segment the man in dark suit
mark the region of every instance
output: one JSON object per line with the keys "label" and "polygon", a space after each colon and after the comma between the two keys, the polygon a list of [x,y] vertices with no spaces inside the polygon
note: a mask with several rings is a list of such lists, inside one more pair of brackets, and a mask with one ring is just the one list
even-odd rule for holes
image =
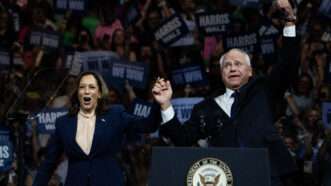
{"label": "man in dark suit", "polygon": [[291,158],[282,140],[273,125],[274,121],[272,106],[272,99],[276,96],[283,95],[288,85],[292,75],[295,74],[298,64],[296,58],[296,51],[294,13],[288,1],[289,0],[277,0],[278,9],[283,11],[287,17],[283,32],[284,52],[284,57],[279,64],[276,64],[268,76],[254,76],[249,57],[247,53],[239,49],[232,49],[225,53],[220,59],[221,75],[226,88],[224,93],[213,98],[209,98],[198,104],[193,108],[192,115],[189,121],[181,126],[176,118],[172,107],[170,101],[172,94],[172,89],[169,81],[162,79],[158,79],[153,88],[153,93],[156,101],[160,104],[163,123],[160,129],[160,134],[170,138],[174,144],[182,146],[195,144],[198,140],[207,138],[210,145],[218,147],[240,147],[267,148],[269,152],[269,156],[271,167],[271,173],[272,185],[281,185],[279,177],[287,174],[291,172],[295,169]]}

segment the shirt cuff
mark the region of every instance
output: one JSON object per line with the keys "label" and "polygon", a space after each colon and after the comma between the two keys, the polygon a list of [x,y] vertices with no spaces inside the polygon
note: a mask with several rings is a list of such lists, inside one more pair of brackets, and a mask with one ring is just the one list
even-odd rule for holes
{"label": "shirt cuff", "polygon": [[285,26],[283,29],[283,36],[288,37],[296,37],[296,29],[295,25],[290,25],[292,26]]}
{"label": "shirt cuff", "polygon": [[161,110],[162,123],[160,124],[163,124],[169,121],[175,116],[175,112],[173,106],[171,106],[165,110]]}

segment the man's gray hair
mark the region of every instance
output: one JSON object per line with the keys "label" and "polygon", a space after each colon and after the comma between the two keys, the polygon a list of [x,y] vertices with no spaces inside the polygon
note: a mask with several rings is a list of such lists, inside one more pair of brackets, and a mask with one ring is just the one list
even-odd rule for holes
{"label": "man's gray hair", "polygon": [[227,52],[222,55],[219,61],[221,69],[223,67],[224,59],[225,55],[232,51],[236,51],[244,55],[244,57],[245,61],[244,61],[247,65],[251,66],[250,58],[248,54],[243,50],[238,48],[235,48],[231,49]]}

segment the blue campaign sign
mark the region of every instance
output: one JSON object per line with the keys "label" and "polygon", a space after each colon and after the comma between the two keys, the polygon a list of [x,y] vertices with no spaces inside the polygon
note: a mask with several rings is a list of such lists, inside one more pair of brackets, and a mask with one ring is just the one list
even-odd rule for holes
{"label": "blue campaign sign", "polygon": [[324,102],[322,105],[322,110],[323,108],[322,115],[323,124],[325,128],[331,129],[331,102]]}
{"label": "blue campaign sign", "polygon": [[146,63],[140,62],[130,62],[118,61],[114,61],[112,64],[111,73],[113,78],[115,78],[129,81],[130,85],[137,88],[144,89],[147,87],[149,74],[150,72],[149,67]]}
{"label": "blue campaign sign", "polygon": [[58,13],[63,13],[68,10],[69,10],[75,13],[82,13],[86,10],[88,2],[87,0],[55,0],[55,8]]}
{"label": "blue campaign sign", "polygon": [[10,132],[8,129],[0,127],[0,172],[4,172],[9,170],[11,168],[13,160],[13,145],[10,139]]}
{"label": "blue campaign sign", "polygon": [[47,49],[45,50],[54,50],[59,48],[60,46],[61,48],[62,38],[60,34],[60,33],[54,31],[44,30],[33,30],[30,34],[29,43],[27,43],[31,46],[42,47]]}
{"label": "blue campaign sign", "polygon": [[243,50],[250,54],[252,54],[256,52],[259,52],[260,48],[259,47],[259,39],[258,34],[254,32],[249,32],[251,33],[245,33],[236,35],[230,34],[224,37],[223,43],[224,45],[225,50],[228,50],[234,48],[238,48]]}
{"label": "blue campaign sign", "polygon": [[56,49],[60,47],[61,41],[61,37],[59,33],[55,32],[46,31],[48,32],[43,32],[42,40],[41,45],[42,46],[49,49]]}
{"label": "blue campaign sign", "polygon": [[180,39],[181,38],[185,36],[189,33],[189,30],[187,26],[181,17],[175,14],[175,15],[172,16],[163,21],[160,25],[154,32],[154,36],[156,40],[160,42],[163,46],[169,46]]}
{"label": "blue campaign sign", "polygon": [[30,33],[30,37],[29,44],[33,46],[40,46],[42,41],[43,32],[41,31],[33,31]]}
{"label": "blue campaign sign", "polygon": [[74,54],[76,53],[72,52],[68,52],[64,55],[65,67],[65,68],[69,70],[69,74],[73,76],[77,76],[81,73],[82,69],[82,65],[78,57],[79,56]]}
{"label": "blue campaign sign", "polygon": [[195,14],[196,20],[196,24],[200,32],[204,33],[206,35],[218,35],[226,32],[227,28],[230,23],[230,17],[229,13],[223,13],[213,12],[215,13],[209,12],[202,12],[204,13],[199,13]]}
{"label": "blue campaign sign", "polygon": [[55,130],[55,125],[56,119],[68,113],[68,110],[64,108],[59,108],[57,109],[47,109],[43,111],[36,114],[37,118],[37,127],[38,133],[45,134],[52,134]]}
{"label": "blue campaign sign", "polygon": [[150,115],[152,107],[152,103],[150,102],[145,101],[141,99],[137,99],[137,97],[133,102],[130,111],[132,114],[137,116],[146,118]]}
{"label": "blue campaign sign", "polygon": [[171,73],[172,83],[175,85],[182,85],[189,84],[195,86],[199,86],[208,84],[207,78],[205,73],[201,66],[197,65],[189,65],[172,71]]}
{"label": "blue campaign sign", "polygon": [[199,97],[196,97],[192,98],[176,98],[171,100],[171,102],[175,111],[177,117],[180,122],[183,123],[188,120],[191,116],[192,108],[193,110],[194,105],[202,101],[205,98]]}
{"label": "blue campaign sign", "polygon": [[82,70],[85,71],[96,71],[100,73],[104,71],[109,71],[111,67],[111,63],[113,63],[113,61],[118,61],[119,59],[118,55],[116,53],[108,51],[90,51],[86,52],[76,52],[74,58],[77,61],[82,64]]}
{"label": "blue campaign sign", "polygon": [[[107,85],[113,85],[111,82],[115,80],[115,84],[118,86],[123,86],[125,80],[128,80],[132,86],[137,88],[144,89],[147,87],[149,74],[150,72],[149,66],[145,63],[141,62],[128,62],[124,60],[119,58],[115,53],[106,51],[99,51],[95,52],[85,52],[79,53],[79,60],[82,66],[82,71],[94,71],[98,72],[103,75],[103,77],[107,83]],[[118,88],[123,89],[123,87]]]}
{"label": "blue campaign sign", "polygon": [[0,71],[8,71],[10,67],[10,58],[9,53],[4,51],[0,51]]}
{"label": "blue campaign sign", "polygon": [[21,57],[19,56],[14,56],[13,60],[11,65],[11,58],[10,54],[6,51],[0,51],[0,71],[4,71],[5,72],[10,70],[10,68],[17,67],[22,66],[20,67],[24,66],[24,63]]}

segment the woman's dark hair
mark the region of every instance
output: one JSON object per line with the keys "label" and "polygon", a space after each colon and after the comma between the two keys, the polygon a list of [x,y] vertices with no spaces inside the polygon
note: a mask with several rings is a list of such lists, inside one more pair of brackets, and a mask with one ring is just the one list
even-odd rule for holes
{"label": "woman's dark hair", "polygon": [[[69,116],[73,116],[77,114],[80,108],[80,102],[79,104],[78,94],[79,84],[81,80],[84,76],[91,75],[96,79],[97,83],[99,89],[101,94],[103,95],[104,90],[103,84],[101,78],[101,76],[95,72],[90,71],[86,71],[82,73],[81,73],[79,77],[77,79],[77,84],[76,89],[74,93],[71,98],[71,105],[69,109]],[[106,101],[104,97],[102,95],[101,98],[98,99],[98,103],[96,109],[96,115],[100,115],[106,112],[107,108]]]}

